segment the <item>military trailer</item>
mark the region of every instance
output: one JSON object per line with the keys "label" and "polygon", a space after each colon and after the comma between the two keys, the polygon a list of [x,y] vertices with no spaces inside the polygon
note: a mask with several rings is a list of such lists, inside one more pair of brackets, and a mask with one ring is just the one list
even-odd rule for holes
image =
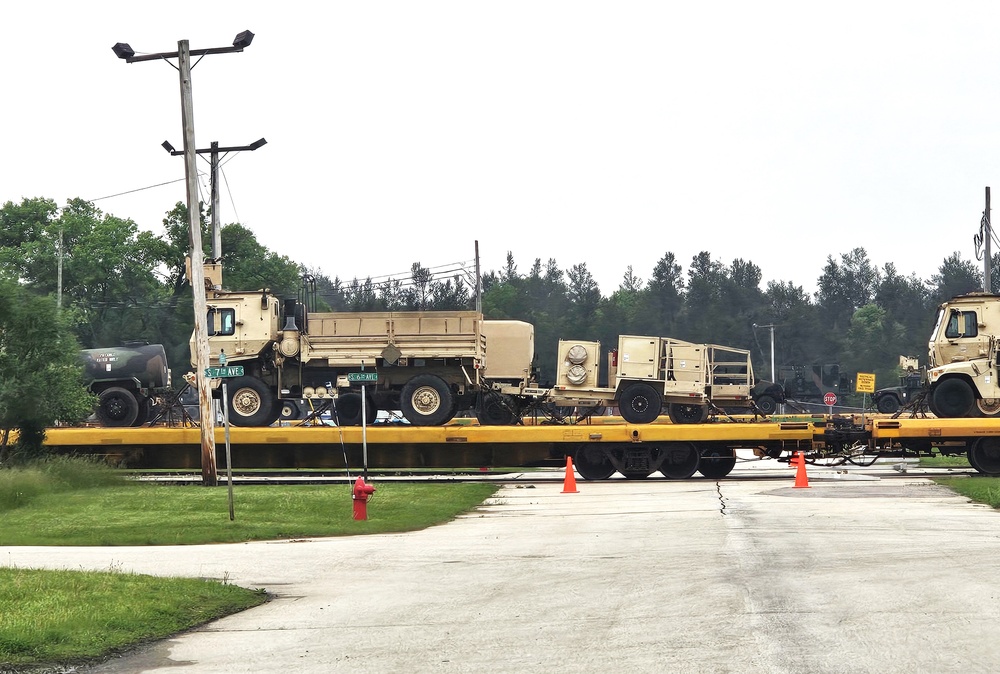
{"label": "military trailer", "polygon": [[752,395],[755,383],[749,351],[713,344],[698,344],[670,338],[625,335],[619,337],[618,348],[608,355],[608,387],[598,386],[598,378],[601,346],[599,342],[564,340],[559,341],[556,385],[547,393],[549,400],[559,405],[595,406],[600,405],[617,406],[621,416],[629,423],[650,423],[665,412],[674,424],[702,423],[713,413],[730,411],[757,412]]}
{"label": "military trailer", "polygon": [[95,412],[98,421],[105,426],[117,427],[140,426],[149,419],[156,397],[169,391],[171,387],[171,379],[164,347],[160,344],[150,344],[143,342],[129,342],[122,346],[82,350],[79,355],[83,361],[85,382],[89,391],[98,396],[98,402]]}

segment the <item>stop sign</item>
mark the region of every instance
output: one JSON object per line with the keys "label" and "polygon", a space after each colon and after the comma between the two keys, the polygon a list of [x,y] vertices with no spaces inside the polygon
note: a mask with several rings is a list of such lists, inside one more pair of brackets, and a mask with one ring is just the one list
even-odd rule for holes
{"label": "stop sign", "polygon": [[831,392],[826,392],[823,399],[825,404],[828,406],[834,406],[837,402],[837,397],[835,393]]}

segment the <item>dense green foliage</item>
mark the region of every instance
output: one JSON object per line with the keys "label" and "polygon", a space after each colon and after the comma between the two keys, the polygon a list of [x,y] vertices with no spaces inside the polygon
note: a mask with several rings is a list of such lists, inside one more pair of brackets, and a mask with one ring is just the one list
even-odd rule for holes
{"label": "dense green foliage", "polygon": [[[537,363],[542,384],[552,383],[558,339],[596,340],[612,348],[620,334],[658,335],[752,350],[757,377],[770,378],[770,331],[758,326],[774,326],[775,366],[838,363],[843,373],[873,372],[880,387],[897,384],[898,355],[925,357],[927,335],[938,303],[953,296],[983,288],[977,266],[953,252],[928,277],[901,276],[891,261],[878,266],[861,247],[828,256],[824,268],[816,270],[816,292],[812,295],[790,280],[763,282],[763,271],[750,260],[719,261],[703,250],[684,265],[668,250],[648,272],[626,267],[620,286],[604,296],[584,262],[563,269],[555,259],[534,259],[523,273],[510,253],[504,268],[483,273],[482,308],[487,317],[525,320],[535,325]],[[82,347],[113,346],[130,339],[164,344],[176,373],[188,370],[192,295],[184,264],[189,242],[186,208],[179,203],[165,216],[162,233],[142,232],[134,222],[105,214],[86,201],[72,200],[63,208],[41,197],[0,207],[0,272],[34,293],[53,296],[60,292],[58,262],[61,258],[63,309]],[[221,228],[225,265],[223,287],[248,291],[266,287],[285,298],[301,293],[303,277],[316,300],[314,309],[377,310],[467,309],[475,306],[475,280],[463,274],[436,274],[415,261],[407,278],[346,280],[307,268],[262,246],[247,227],[230,223]],[[204,213],[202,238],[208,257],[211,239]],[[1000,258],[992,268],[1000,275]]]}

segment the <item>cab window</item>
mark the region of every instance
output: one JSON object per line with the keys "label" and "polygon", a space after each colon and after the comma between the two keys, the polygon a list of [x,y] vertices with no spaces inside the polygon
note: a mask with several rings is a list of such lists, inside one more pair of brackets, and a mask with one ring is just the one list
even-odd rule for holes
{"label": "cab window", "polygon": [[976,311],[953,311],[950,315],[949,319],[945,332],[945,337],[951,339],[976,337],[978,334],[978,324]]}
{"label": "cab window", "polygon": [[233,335],[235,332],[235,309],[218,309],[216,310],[210,310],[208,314],[207,331],[209,336],[221,335],[224,336]]}

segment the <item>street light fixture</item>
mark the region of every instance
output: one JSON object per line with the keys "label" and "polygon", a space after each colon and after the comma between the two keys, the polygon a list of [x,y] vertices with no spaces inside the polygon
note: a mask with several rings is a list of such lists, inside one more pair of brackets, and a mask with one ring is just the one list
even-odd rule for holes
{"label": "street light fixture", "polygon": [[[243,31],[236,36],[231,47],[190,50],[188,40],[179,40],[177,52],[147,54],[138,57],[128,43],[116,43],[112,48],[117,57],[129,63],[177,58],[177,68],[180,77],[182,124],[184,146],[186,187],[191,249],[190,279],[193,293],[196,380],[199,393],[203,483],[207,486],[218,485],[215,454],[214,417],[209,382],[206,371],[210,363],[210,354],[207,332],[207,301],[198,202],[198,190],[191,82],[192,56],[240,52],[252,42],[253,32]],[[163,147],[172,154],[176,151],[167,142]]]}
{"label": "street light fixture", "polygon": [[[218,147],[218,142],[212,142],[210,148],[194,150],[196,154],[210,153],[211,212],[212,216],[211,228],[212,236],[212,260],[217,262],[222,258],[221,243],[221,223],[219,219],[219,196],[217,179],[220,157],[220,153],[227,153],[235,151],[254,151],[267,143],[266,139],[261,138],[247,146]],[[176,150],[167,140],[160,145],[170,154],[174,156],[183,155],[183,151]]]}

